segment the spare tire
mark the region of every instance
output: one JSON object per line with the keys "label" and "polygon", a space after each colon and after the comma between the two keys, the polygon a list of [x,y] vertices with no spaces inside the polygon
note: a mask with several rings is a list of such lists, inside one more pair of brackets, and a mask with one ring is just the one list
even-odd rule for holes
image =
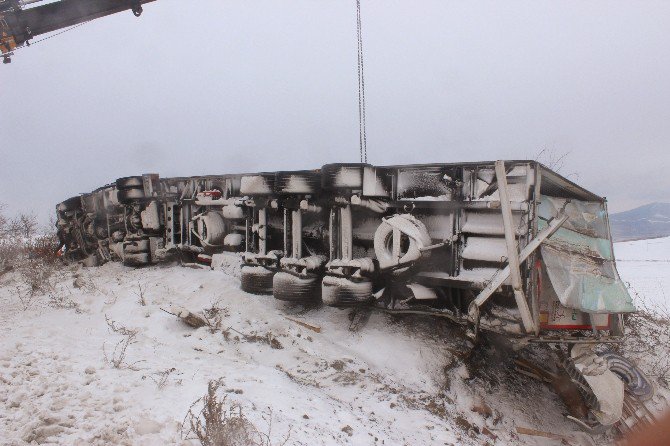
{"label": "spare tire", "polygon": [[322,187],[329,190],[338,189],[362,189],[363,183],[364,168],[367,164],[355,163],[351,163],[347,164],[327,164],[322,167],[321,172]]}
{"label": "spare tire", "polygon": [[273,296],[277,299],[282,301],[297,302],[315,302],[321,299],[321,277],[317,276],[301,277],[285,272],[279,272],[274,275],[273,282]]}
{"label": "spare tire", "polygon": [[[397,264],[410,263],[417,260],[422,256],[421,248],[431,244],[431,239],[425,224],[420,220],[410,214],[399,214],[382,221],[380,225],[376,230],[374,236],[374,246],[375,254],[381,267],[384,268]],[[394,254],[394,245],[399,244],[399,251],[400,257],[396,258]],[[400,240],[394,240],[395,228],[401,229],[397,232],[400,236]]]}
{"label": "spare tire", "polygon": [[322,299],[324,304],[330,306],[340,307],[361,305],[369,303],[373,301],[372,288],[372,282],[368,280],[363,279],[359,281],[354,281],[348,278],[332,276],[324,276],[322,283]]}
{"label": "spare tire", "polygon": [[131,176],[129,177],[118,178],[116,181],[116,186],[118,190],[138,188],[143,189],[144,187],[143,176]]}
{"label": "spare tire", "polygon": [[273,290],[273,281],[274,271],[269,270],[261,266],[249,266],[243,265],[241,269],[240,281],[242,290],[249,293],[262,295],[267,294],[272,294]]}
{"label": "spare tire", "polygon": [[607,360],[609,369],[618,376],[624,383],[628,391],[633,394],[642,401],[646,401],[652,398],[655,394],[655,390],[651,380],[631,361],[624,357],[613,352],[608,351],[598,355]]}

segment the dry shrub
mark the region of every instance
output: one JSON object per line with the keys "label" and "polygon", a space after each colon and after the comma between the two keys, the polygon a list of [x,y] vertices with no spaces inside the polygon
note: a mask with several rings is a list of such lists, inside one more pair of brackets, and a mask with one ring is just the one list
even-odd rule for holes
{"label": "dry shrub", "polygon": [[290,428],[286,436],[275,443],[272,439],[272,412],[270,416],[267,432],[261,432],[256,427],[244,414],[241,405],[227,402],[227,395],[218,396],[217,392],[224,385],[222,380],[209,381],[207,394],[193,403],[189,409],[182,425],[182,439],[197,439],[202,446],[282,446],[287,444],[290,436]]}
{"label": "dry shrub", "polygon": [[24,252],[21,245],[14,240],[0,238],[0,274],[12,270],[16,266],[17,260],[21,258],[24,254]]}
{"label": "dry shrub", "polygon": [[141,306],[145,306],[147,305],[147,301],[145,295],[147,285],[142,283],[138,282],[138,291],[134,293],[137,297],[138,298],[138,302]]}
{"label": "dry shrub", "polygon": [[81,313],[81,309],[78,303],[71,299],[70,295],[62,291],[57,291],[49,294],[49,306],[53,308],[66,309],[70,309],[75,310],[76,313]]}
{"label": "dry shrub", "polygon": [[27,243],[28,257],[32,259],[38,259],[45,263],[49,263],[56,264],[58,260],[57,252],[60,246],[56,232],[52,230],[48,230],[37,236],[31,239],[29,243]]}
{"label": "dry shrub", "polygon": [[48,227],[38,233],[38,225],[37,218],[32,214],[21,214],[11,220],[6,218],[2,214],[2,207],[0,204],[0,274],[12,270],[16,271],[16,294],[24,310],[28,309],[33,303],[36,297],[42,295],[49,295],[52,306],[71,308],[77,307],[73,302],[65,297],[57,287],[59,280],[63,278],[63,268],[56,255],[56,250],[59,245],[57,236],[53,227]]}
{"label": "dry shrub", "polygon": [[[158,390],[163,390],[167,385],[172,374],[177,373],[177,369],[173,367],[153,374],[148,377],[157,385]],[[176,380],[176,384],[181,384],[181,380]]]}
{"label": "dry shrub", "polygon": [[56,265],[48,262],[44,262],[40,259],[28,259],[18,267],[22,281],[27,287],[31,294],[36,294],[40,293],[44,294],[54,291],[57,278],[55,274],[57,269]]}
{"label": "dry shrub", "polygon": [[114,348],[108,355],[106,347],[106,342],[102,345],[103,354],[105,361],[110,364],[113,368],[120,369],[138,370],[137,365],[144,360],[142,360],[130,363],[126,360],[128,347],[132,344],[136,342],[136,337],[139,332],[137,329],[130,329],[110,319],[105,314],[105,319],[110,330],[115,333],[122,335],[123,338],[115,344]]}
{"label": "dry shrub", "polygon": [[626,330],[623,344],[618,347],[619,352],[625,356],[635,361],[646,374],[657,379],[658,383],[670,389],[670,312],[667,307],[661,307],[657,306],[651,307],[640,297],[638,293],[631,289],[632,293],[636,296],[638,311],[624,316]]}
{"label": "dry shrub", "polygon": [[17,273],[15,277],[16,282],[16,295],[20,300],[23,310],[27,310],[39,296],[47,295],[49,299],[49,305],[56,308],[61,308],[78,309],[78,305],[66,295],[66,291],[58,287],[58,283],[64,278],[65,272],[59,263],[55,263],[45,262],[40,259],[24,259],[16,263],[14,269]]}
{"label": "dry shrub", "polygon": [[0,203],[0,270],[9,269],[22,263],[27,259],[38,259],[44,262],[52,263],[56,261],[56,250],[60,247],[54,225],[51,225],[38,232],[39,225],[37,218],[34,214],[20,214],[12,219],[7,219],[2,213],[3,207]]}

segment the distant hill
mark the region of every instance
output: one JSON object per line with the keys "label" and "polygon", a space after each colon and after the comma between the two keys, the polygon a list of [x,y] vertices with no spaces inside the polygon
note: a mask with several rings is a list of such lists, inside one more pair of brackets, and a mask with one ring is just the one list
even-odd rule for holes
{"label": "distant hill", "polygon": [[652,203],[631,210],[610,215],[610,223],[612,234],[614,241],[620,241],[646,239],[666,236],[670,236],[670,203]]}

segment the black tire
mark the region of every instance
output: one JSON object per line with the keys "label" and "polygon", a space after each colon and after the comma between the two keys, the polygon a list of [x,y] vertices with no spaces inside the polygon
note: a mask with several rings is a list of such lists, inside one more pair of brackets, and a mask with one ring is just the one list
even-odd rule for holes
{"label": "black tire", "polygon": [[322,299],[324,304],[329,306],[340,307],[357,306],[371,303],[373,299],[372,292],[372,284],[369,280],[353,281],[347,278],[332,276],[324,276],[322,283]]}
{"label": "black tire", "polygon": [[137,188],[142,189],[144,188],[143,176],[132,176],[120,178],[116,180],[116,186],[118,190],[133,189]]}
{"label": "black tire", "polygon": [[62,202],[57,205],[57,210],[61,212],[66,212],[78,210],[82,209],[82,202],[80,196],[75,196],[77,197],[72,197]]}
{"label": "black tire", "polygon": [[350,163],[348,164],[327,164],[322,167],[321,172],[322,187],[327,190],[346,189],[362,189],[364,168],[367,164],[355,163]]}
{"label": "black tire", "polygon": [[140,200],[145,198],[144,191],[143,189],[131,188],[133,189],[125,189],[117,191],[117,198],[120,203],[124,204],[129,203],[136,200]]}
{"label": "black tire", "polygon": [[150,257],[149,253],[142,253],[124,254],[123,264],[129,266],[141,266],[146,265],[150,263]]}
{"label": "black tire", "polygon": [[321,277],[317,276],[303,277],[296,276],[286,272],[279,272],[274,275],[273,282],[273,294],[274,298],[282,301],[295,302],[318,302],[321,297]]}
{"label": "black tire", "polygon": [[141,239],[137,240],[128,241],[124,242],[123,247],[124,254],[149,253],[150,249],[149,239]]}
{"label": "black tire", "polygon": [[263,267],[257,266],[242,266],[240,278],[241,285],[241,289],[246,292],[253,294],[266,295],[272,294],[273,286],[273,280],[274,272]]}
{"label": "black tire", "polygon": [[313,194],[317,192],[321,189],[321,177],[318,172],[308,171],[302,171],[298,172],[277,172],[275,180],[275,191],[280,194],[294,194],[298,195],[309,194]]}

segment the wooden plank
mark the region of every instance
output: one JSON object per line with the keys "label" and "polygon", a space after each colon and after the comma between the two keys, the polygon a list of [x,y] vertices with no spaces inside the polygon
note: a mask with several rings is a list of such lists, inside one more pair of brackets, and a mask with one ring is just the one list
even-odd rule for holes
{"label": "wooden plank", "polygon": [[321,327],[319,326],[314,325],[295,319],[288,317],[286,317],[286,319],[299,325],[303,327],[313,331],[317,333],[321,333]]}
{"label": "wooden plank", "polygon": [[510,276],[516,302],[520,312],[524,328],[527,333],[535,332],[535,325],[522,286],[519,255],[513,222],[513,217],[507,187],[506,174],[504,161],[498,160],[495,164],[495,168],[501,206],[507,250],[508,264],[510,272]]}

